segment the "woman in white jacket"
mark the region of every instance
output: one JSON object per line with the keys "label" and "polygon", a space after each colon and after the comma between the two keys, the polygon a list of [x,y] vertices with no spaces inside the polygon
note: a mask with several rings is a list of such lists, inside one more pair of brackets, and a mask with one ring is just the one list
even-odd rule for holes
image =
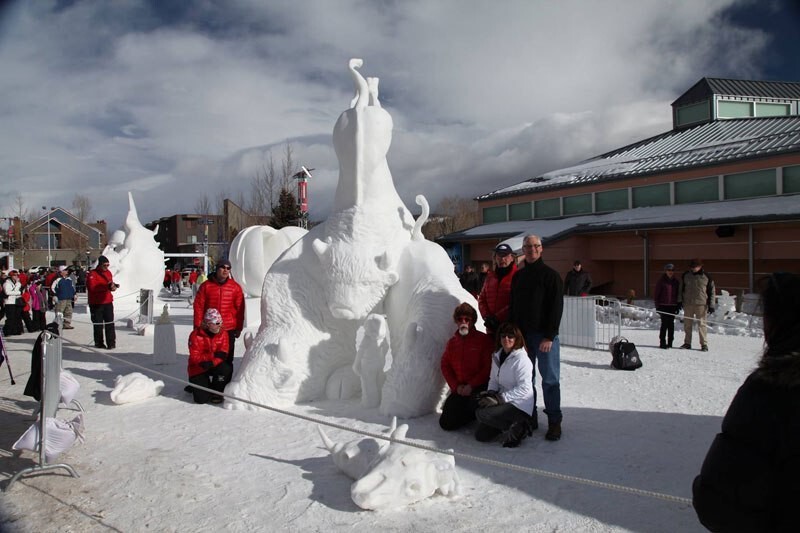
{"label": "woman in white jacket", "polygon": [[479,407],[476,412],[476,417],[479,423],[475,435],[477,441],[486,442],[492,440],[503,432],[503,447],[517,447],[525,437],[530,436],[536,427],[531,415],[533,408],[533,385],[532,381],[533,367],[525,348],[523,335],[514,324],[505,322],[498,329],[499,348],[492,356],[492,367],[487,391],[481,393],[478,401]]}
{"label": "woman in white jacket", "polygon": [[4,308],[6,317],[6,321],[3,330],[4,336],[20,335],[23,333],[22,314],[23,306],[17,305],[17,299],[21,297],[22,287],[19,278],[18,270],[11,270],[8,277],[3,284],[3,291],[5,295],[5,302]]}

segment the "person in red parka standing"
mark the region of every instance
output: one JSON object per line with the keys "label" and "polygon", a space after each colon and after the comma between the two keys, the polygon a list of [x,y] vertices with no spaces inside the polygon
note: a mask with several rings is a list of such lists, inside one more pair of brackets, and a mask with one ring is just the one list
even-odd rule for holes
{"label": "person in red parka standing", "polygon": [[443,405],[439,423],[443,430],[454,430],[464,426],[475,419],[475,411],[477,407],[477,395],[486,389],[489,378],[493,345],[491,337],[475,329],[478,314],[469,303],[462,303],[454,309],[453,319],[459,328],[447,343],[441,362],[442,373],[450,389],[450,393]]}
{"label": "person in red parka standing", "polygon": [[202,326],[204,314],[209,308],[215,308],[220,312],[223,322],[222,328],[228,335],[229,339],[228,362],[232,368],[234,356],[234,348],[235,339],[239,337],[244,326],[244,316],[245,308],[243,291],[240,285],[230,277],[231,263],[227,260],[221,260],[217,262],[216,271],[200,286],[193,304],[194,316],[194,326],[196,330]]}
{"label": "person in red parka standing", "polygon": [[494,341],[496,330],[500,324],[509,320],[509,313],[511,282],[517,270],[515,256],[511,247],[507,244],[500,244],[495,248],[494,255],[495,269],[487,272],[484,284],[478,297],[479,309],[484,321],[488,333]]}
{"label": "person in red parka standing", "polygon": [[120,286],[113,281],[113,276],[109,269],[109,260],[104,256],[100,256],[96,268],[87,274],[87,293],[91,319],[93,325],[94,347],[99,348],[115,349],[116,340],[113,306],[113,293]]}
{"label": "person in red parka standing", "polygon": [[[232,376],[233,369],[228,360],[229,337],[223,330],[224,321],[219,311],[214,308],[208,308],[204,314],[202,325],[191,333],[188,341],[189,347],[188,372],[190,383],[215,390],[221,393]],[[195,403],[203,404],[208,402],[215,403],[220,403],[225,399],[221,396],[191,387]]]}

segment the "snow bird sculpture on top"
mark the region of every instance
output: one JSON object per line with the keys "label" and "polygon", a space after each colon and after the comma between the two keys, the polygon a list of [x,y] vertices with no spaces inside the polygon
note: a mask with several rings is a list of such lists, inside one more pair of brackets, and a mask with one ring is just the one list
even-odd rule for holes
{"label": "snow bird sculpture on top", "polygon": [[[333,212],[326,222],[312,229],[274,262],[263,281],[260,329],[245,352],[242,364],[225,393],[268,405],[282,405],[324,398],[349,398],[357,395],[361,385],[352,368],[357,353],[356,333],[371,313],[384,314],[388,328],[392,363],[383,385],[380,409],[383,414],[410,417],[432,413],[439,401],[444,383],[438,365],[446,341],[452,333],[451,311],[463,300],[478,308],[474,298],[460,287],[449,258],[441,247],[423,239],[420,229],[428,214],[427,202],[421,196],[416,199],[424,213],[416,223],[396,191],[386,159],[394,126],[390,114],[379,105],[377,78],[363,78],[357,69],[363,65],[361,59],[351,59],[348,67],[357,91],[350,108],[342,113],[334,126],[333,143],[339,162],[339,175]],[[224,407],[231,409],[248,409],[251,405],[227,399]]]}

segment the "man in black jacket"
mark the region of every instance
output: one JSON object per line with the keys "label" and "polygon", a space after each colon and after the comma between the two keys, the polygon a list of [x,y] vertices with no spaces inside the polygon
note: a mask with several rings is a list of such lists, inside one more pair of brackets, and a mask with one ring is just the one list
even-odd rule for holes
{"label": "man in black jacket", "polygon": [[[542,243],[540,237],[530,234],[523,239],[524,266],[518,270],[512,281],[511,290],[510,318],[524,334],[529,356],[534,364],[534,383],[537,360],[542,382],[543,399],[545,407],[544,411],[548,418],[548,429],[545,439],[554,441],[560,439],[562,416],[560,405],[560,349],[558,335],[563,308],[563,284],[560,276],[555,270],[544,264],[542,257]],[[536,394],[534,389],[533,428],[537,427]]]}

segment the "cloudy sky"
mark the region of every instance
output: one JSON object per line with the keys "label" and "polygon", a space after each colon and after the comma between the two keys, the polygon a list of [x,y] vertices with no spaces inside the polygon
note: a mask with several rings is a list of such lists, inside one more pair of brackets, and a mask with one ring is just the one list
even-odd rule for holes
{"label": "cloudy sky", "polygon": [[194,213],[199,196],[249,194],[251,181],[270,153],[279,165],[286,142],[291,144],[297,163],[316,168],[310,187],[311,218],[319,221],[329,213],[338,172],[330,137],[336,117],[347,108],[354,89],[345,65],[352,56],[364,58],[363,74],[379,77],[382,102],[396,124],[388,160],[399,192],[410,207],[416,194],[425,194],[433,206],[444,195],[476,196],[671,128],[670,103],[703,76],[800,81],[797,3],[792,1],[694,0],[515,1],[441,0],[212,0],[18,1],[0,3],[0,216],[13,216],[18,195],[28,208],[71,206],[75,193],[90,197],[95,216],[118,228],[127,205],[126,192],[133,191],[142,223],[178,213]]}

